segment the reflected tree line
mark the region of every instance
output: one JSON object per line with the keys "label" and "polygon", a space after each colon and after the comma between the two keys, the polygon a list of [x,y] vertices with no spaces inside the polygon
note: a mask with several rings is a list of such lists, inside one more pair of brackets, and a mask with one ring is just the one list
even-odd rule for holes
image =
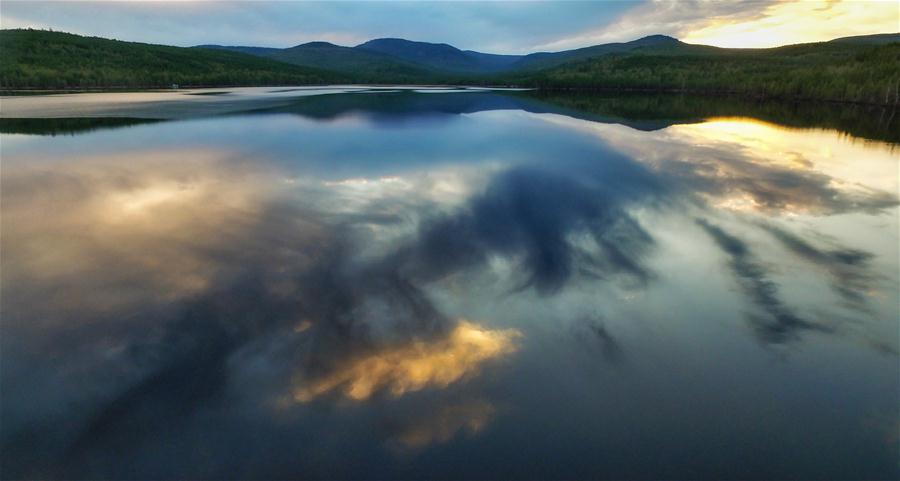
{"label": "reflected tree line", "polygon": [[698,122],[711,117],[748,117],[789,127],[833,129],[857,137],[894,143],[900,142],[900,121],[896,107],[878,107],[870,105],[791,101],[776,102],[732,96],[660,94],[656,95],[548,92],[534,92],[527,95],[554,105],[582,112],[618,117],[625,123],[638,121],[657,122],[658,129],[675,123]]}
{"label": "reflected tree line", "polygon": [[[235,113],[292,113],[315,119],[332,118],[355,110],[385,117],[427,113],[472,113],[480,111],[517,108],[532,112],[558,113],[581,119],[607,123],[619,123],[642,130],[657,130],[674,124],[700,122],[713,117],[738,117],[751,118],[793,128],[833,129],[858,138],[900,144],[900,118],[896,108],[857,104],[791,101],[778,102],[723,95],[660,94],[530,91],[509,93],[458,93],[435,95],[419,95],[409,92],[311,96],[299,99],[289,106]],[[43,135],[62,135],[155,122],[164,119],[144,119],[121,117],[94,117],[90,118],[0,118],[0,133]]]}

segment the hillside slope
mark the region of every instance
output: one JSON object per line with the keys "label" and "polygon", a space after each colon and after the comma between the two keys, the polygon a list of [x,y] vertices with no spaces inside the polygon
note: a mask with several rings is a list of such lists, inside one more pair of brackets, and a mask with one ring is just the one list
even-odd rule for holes
{"label": "hillside slope", "polygon": [[829,100],[900,106],[900,43],[897,34],[874,35],[764,49],[732,49],[686,44],[667,36],[655,35],[630,42],[600,45],[561,52],[515,56],[463,51],[448,45],[392,39],[373,40],[357,47],[344,47],[324,42],[313,42],[286,49],[208,46],[185,48],[126,42],[44,31],[0,30],[0,87],[11,89],[43,88],[48,89],[87,88],[192,86],[357,83],[508,85],[549,89],[624,90],[728,93],[761,98]]}
{"label": "hillside slope", "polygon": [[900,33],[885,33],[883,34],[863,35],[857,36],[843,37],[831,40],[830,43],[847,43],[862,44],[879,45],[900,42]]}
{"label": "hillside slope", "polygon": [[381,53],[340,46],[325,42],[311,42],[268,54],[268,58],[297,65],[313,67],[322,66],[331,70],[343,73],[351,77],[355,83],[408,83],[420,82],[431,77],[433,73],[425,66],[403,61]]}
{"label": "hillside slope", "polygon": [[353,48],[365,51],[376,52],[407,61],[416,63],[432,69],[461,72],[481,72],[493,70],[497,64],[493,56],[476,52],[469,53],[447,44],[442,44],[412,41],[395,38],[383,38],[368,41]]}
{"label": "hillside slope", "polygon": [[623,53],[646,47],[663,47],[682,46],[687,45],[674,38],[662,35],[652,35],[628,42],[602,44],[576,49],[554,52],[544,52],[534,53],[524,56],[510,66],[511,69],[520,70],[535,70],[548,68],[560,65],[564,63],[586,59],[614,53]]}
{"label": "hillside slope", "polygon": [[532,73],[515,73],[496,79],[520,85],[550,88],[607,89],[733,93],[769,98],[814,99],[892,105],[900,105],[900,43],[873,44],[854,42],[825,42],[766,49],[723,49],[682,44],[658,48],[636,49],[627,53],[616,53],[566,64]]}
{"label": "hillside slope", "polygon": [[247,54],[228,51],[176,47],[128,42],[56,32],[33,30],[1,30],[0,35],[0,87],[57,89],[103,87],[128,87],[133,88],[166,87],[176,83],[183,86],[257,85],[291,84],[296,85],[330,83],[346,81],[346,76],[322,70],[292,65]]}
{"label": "hillside slope", "polygon": [[335,45],[327,42],[311,42],[284,49],[257,47],[236,46],[202,45],[194,48],[227,50],[255,55],[295,65],[324,69],[344,74],[351,81],[357,83],[420,83],[437,80],[435,73],[425,66],[406,61],[379,52]]}

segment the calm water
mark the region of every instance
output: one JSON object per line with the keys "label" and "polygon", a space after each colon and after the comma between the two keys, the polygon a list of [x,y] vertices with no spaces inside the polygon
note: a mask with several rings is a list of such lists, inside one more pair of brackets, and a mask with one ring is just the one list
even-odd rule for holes
{"label": "calm water", "polygon": [[898,478],[898,383],[898,190],[900,157],[894,113],[850,107],[790,106],[679,97],[603,97],[480,91],[242,89],[192,97],[181,92],[4,98],[2,102],[2,335],[0,339],[2,478],[416,478]]}

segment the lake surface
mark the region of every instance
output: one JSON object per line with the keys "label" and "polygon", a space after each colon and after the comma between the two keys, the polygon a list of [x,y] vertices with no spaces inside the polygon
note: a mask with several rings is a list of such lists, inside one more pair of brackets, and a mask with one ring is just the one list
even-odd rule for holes
{"label": "lake surface", "polygon": [[3,478],[128,479],[326,479],[822,478],[898,478],[900,371],[898,367],[900,134],[893,112],[847,106],[766,104],[722,98],[573,95],[460,89],[334,89],[254,89],[2,98],[0,138],[2,161],[2,335],[0,339],[0,443]]}

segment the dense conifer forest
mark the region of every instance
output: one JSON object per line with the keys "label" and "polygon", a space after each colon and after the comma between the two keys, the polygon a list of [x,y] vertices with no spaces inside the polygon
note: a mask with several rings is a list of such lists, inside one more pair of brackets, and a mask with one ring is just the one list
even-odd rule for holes
{"label": "dense conifer forest", "polygon": [[[445,69],[435,68],[441,62],[417,63],[397,53],[367,51],[364,45],[351,48],[316,42],[286,49],[210,46],[185,48],[120,41],[41,30],[4,30],[0,32],[0,88],[6,90],[45,89],[145,88],[215,86],[308,85],[343,83],[396,84],[459,84],[532,87],[547,90],[599,90],[665,92],[725,93],[757,98],[808,99],[887,105],[900,105],[900,35],[881,35],[765,49],[729,49],[686,44],[669,37],[655,36],[624,44],[610,44],[563,52],[522,56],[518,59],[457,50],[450,46],[397,40],[405,50],[412,44],[437,51],[446,59],[455,51],[463,55],[476,55],[470,71],[459,71],[459,57]],[[503,57],[501,66],[494,57]]]}

